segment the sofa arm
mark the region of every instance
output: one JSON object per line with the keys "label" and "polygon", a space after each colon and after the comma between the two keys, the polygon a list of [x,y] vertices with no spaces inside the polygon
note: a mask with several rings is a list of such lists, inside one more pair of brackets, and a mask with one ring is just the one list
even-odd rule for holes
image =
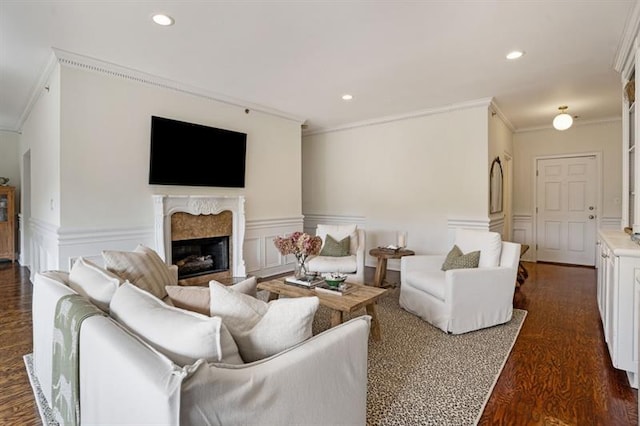
{"label": "sofa arm", "polygon": [[164,425],[179,425],[180,385],[186,374],[185,369],[176,365],[163,355],[141,342],[139,338],[125,330],[111,319],[103,316],[92,316],[83,322],[80,335],[80,400],[82,424],[121,425],[145,424]]}
{"label": "sofa arm", "polygon": [[368,337],[371,317],[361,316],[326,331],[290,349],[260,361],[240,366],[202,364],[192,376],[184,381],[182,389],[181,424],[231,425],[236,424],[284,425],[323,424],[364,425],[366,421],[367,371]]}

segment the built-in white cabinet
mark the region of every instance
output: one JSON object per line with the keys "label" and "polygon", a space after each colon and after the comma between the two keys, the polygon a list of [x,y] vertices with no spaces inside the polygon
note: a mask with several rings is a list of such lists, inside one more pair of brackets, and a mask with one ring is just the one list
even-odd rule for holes
{"label": "built-in white cabinet", "polygon": [[599,253],[598,260],[597,300],[606,340],[613,367],[626,371],[631,386],[638,389],[638,333],[639,333],[637,308],[638,304],[635,280],[640,279],[640,245],[633,241],[628,234],[620,230],[600,230],[598,238]]}

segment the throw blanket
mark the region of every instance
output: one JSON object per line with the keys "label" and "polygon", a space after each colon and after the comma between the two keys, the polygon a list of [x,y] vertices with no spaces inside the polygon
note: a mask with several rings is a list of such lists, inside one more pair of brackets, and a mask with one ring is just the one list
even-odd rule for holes
{"label": "throw blanket", "polygon": [[52,408],[55,419],[62,425],[80,425],[79,388],[79,340],[81,324],[83,320],[93,315],[106,315],[85,298],[77,294],[72,294],[62,297],[57,303],[54,324],[52,367]]}

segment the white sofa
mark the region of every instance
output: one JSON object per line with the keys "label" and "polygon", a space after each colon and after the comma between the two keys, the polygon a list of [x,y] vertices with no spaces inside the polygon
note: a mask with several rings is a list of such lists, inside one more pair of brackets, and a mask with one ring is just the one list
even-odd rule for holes
{"label": "white sofa", "polygon": [[401,258],[401,285],[399,302],[401,307],[448,333],[459,334],[508,322],[512,318],[513,308],[513,298],[520,252],[520,244],[501,241],[500,234],[493,232],[457,229],[455,243],[463,252],[480,251],[479,263],[477,268],[441,270],[447,255],[425,255],[405,257]]}
{"label": "white sofa", "polygon": [[350,246],[348,255],[336,257],[319,255],[311,257],[308,261],[308,266],[310,271],[322,273],[330,273],[337,272],[347,274],[347,281],[356,283],[365,284],[364,278],[366,235],[364,230],[359,228],[355,225],[330,225],[318,224],[315,235],[321,237],[324,246],[327,235],[330,235],[338,241],[350,235]]}
{"label": "white sofa", "polygon": [[[345,424],[361,425],[366,423],[367,351],[370,318],[364,315],[319,334],[291,348],[259,361],[238,365],[210,363],[200,360],[191,365],[181,367],[146,343],[138,336],[128,331],[110,316],[91,316],[82,322],[79,347],[80,417],[82,424],[227,425],[252,424],[268,425]],[[75,292],[69,286],[68,273],[48,273],[35,276],[33,295],[33,340],[34,370],[47,401],[51,401],[53,325],[57,301],[64,296]]]}

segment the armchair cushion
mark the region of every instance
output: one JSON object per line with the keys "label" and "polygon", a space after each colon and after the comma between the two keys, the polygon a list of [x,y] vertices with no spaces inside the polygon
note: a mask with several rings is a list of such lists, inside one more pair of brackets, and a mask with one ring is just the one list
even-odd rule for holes
{"label": "armchair cushion", "polygon": [[476,230],[471,230],[458,228],[456,231],[455,243],[463,253],[480,250],[480,257],[478,265],[479,268],[497,266],[500,264],[500,259],[502,247],[502,242],[501,235],[496,232],[491,232]]}
{"label": "armchair cushion", "polygon": [[329,234],[327,234],[319,256],[341,257],[349,255],[350,247],[350,236],[347,236],[341,240],[337,241]]}
{"label": "armchair cushion", "polygon": [[309,270],[311,271],[324,273],[328,272],[351,273],[357,272],[358,266],[357,260],[355,255],[349,255],[347,256],[336,257],[330,256],[318,256],[311,258],[308,262]]}
{"label": "armchair cushion", "polygon": [[456,244],[448,254],[441,268],[442,271],[446,271],[452,269],[477,268],[479,263],[480,255],[480,251],[475,251],[464,254]]}

